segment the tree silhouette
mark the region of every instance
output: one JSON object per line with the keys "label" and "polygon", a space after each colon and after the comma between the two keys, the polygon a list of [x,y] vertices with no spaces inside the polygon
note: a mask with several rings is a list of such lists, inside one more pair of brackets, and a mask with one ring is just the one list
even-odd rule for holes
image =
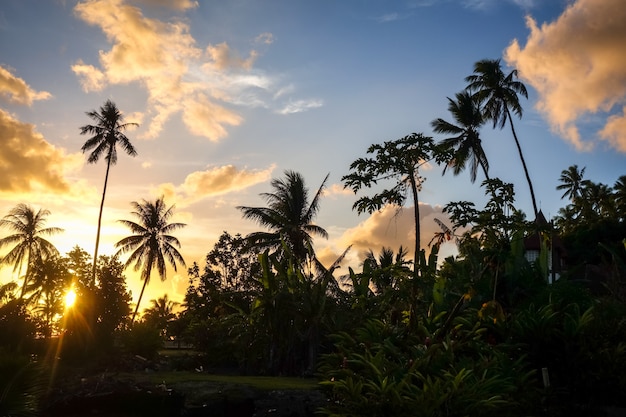
{"label": "tree silhouette", "polygon": [[24,263],[26,263],[26,271],[20,295],[20,300],[25,296],[31,276],[31,268],[37,260],[46,259],[59,253],[56,247],[43,237],[61,233],[63,229],[56,227],[45,227],[46,219],[50,212],[44,209],[40,209],[36,212],[31,206],[24,204],[19,204],[0,220],[0,227],[7,228],[15,233],[0,239],[0,248],[15,245],[2,259],[2,264],[9,264],[14,266],[13,271],[19,274]]}
{"label": "tree silhouette", "polygon": [[88,158],[88,163],[96,163],[103,156],[107,163],[105,178],[101,202],[99,211],[96,240],[93,258],[92,275],[92,280],[95,281],[98,252],[101,228],[101,223],[110,167],[117,163],[117,145],[120,145],[123,150],[129,155],[135,157],[137,153],[134,147],[123,132],[130,127],[135,126],[139,126],[135,123],[123,123],[124,118],[122,114],[111,100],[107,100],[104,105],[100,107],[99,112],[94,110],[85,114],[95,121],[96,125],[85,125],[80,128],[82,135],[92,135],[84,144],[81,149],[83,153],[93,150]]}
{"label": "tree silhouette", "polygon": [[325,229],[312,223],[319,209],[319,203],[328,174],[311,200],[301,174],[287,170],[284,179],[272,179],[271,184],[275,192],[261,194],[266,200],[268,207],[248,207],[242,206],[236,207],[243,212],[244,219],[251,219],[270,230],[269,232],[254,232],[245,237],[252,245],[260,248],[281,249],[283,242],[300,262],[313,258],[312,240],[314,234],[327,239],[328,235]]}
{"label": "tree silhouette", "polygon": [[523,154],[514,126],[511,115],[511,111],[521,118],[523,110],[519,101],[519,94],[527,99],[528,95],[525,85],[521,82],[516,80],[517,76],[517,69],[512,70],[507,76],[502,70],[500,59],[493,60],[485,59],[475,63],[473,74],[464,79],[468,83],[467,90],[473,93],[474,97],[482,104],[485,118],[493,121],[493,127],[499,126],[502,130],[508,121],[510,126],[529,187],[535,217],[539,214],[533,187]]}
{"label": "tree silhouette", "polygon": [[555,189],[564,191],[561,199],[568,197],[572,202],[581,197],[582,197],[584,188],[588,182],[583,179],[585,170],[585,167],[579,170],[577,165],[572,165],[566,170],[562,171],[559,179],[560,183]]}
{"label": "tree silhouette", "polygon": [[360,197],[352,206],[359,214],[364,212],[371,213],[380,210],[386,205],[390,204],[402,207],[407,198],[407,192],[410,192],[413,204],[415,231],[414,273],[417,278],[419,268],[420,238],[419,192],[424,180],[419,173],[419,169],[437,155],[437,148],[432,138],[419,133],[414,133],[394,141],[387,141],[382,144],[373,144],[368,148],[367,153],[375,155],[370,158],[360,158],[354,161],[350,166],[351,173],[341,178],[345,187],[350,188],[356,193],[363,187],[369,188],[381,182],[392,180],[391,187],[373,195]]}
{"label": "tree silhouette", "polygon": [[134,322],[145,289],[150,280],[152,268],[156,268],[162,281],[166,280],[166,260],[177,271],[177,262],[185,267],[185,261],[177,249],[181,246],[179,240],[170,233],[187,225],[180,223],[167,223],[174,213],[174,206],[167,208],[162,197],[152,202],[144,200],[140,203],[136,202],[131,203],[135,209],[132,213],[139,221],[119,220],[119,222],[127,226],[133,234],[118,241],[115,245],[118,250],[115,256],[131,252],[125,264],[125,268],[134,263],[134,271],[141,270],[142,289],[130,323]]}

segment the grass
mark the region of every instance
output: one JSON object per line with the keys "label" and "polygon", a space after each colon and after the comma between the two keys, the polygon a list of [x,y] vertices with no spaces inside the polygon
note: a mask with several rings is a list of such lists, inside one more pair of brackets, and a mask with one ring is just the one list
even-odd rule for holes
{"label": "grass", "polygon": [[171,371],[156,372],[145,374],[130,373],[126,375],[139,381],[143,381],[153,384],[158,384],[165,381],[167,385],[186,382],[203,382],[218,385],[245,385],[262,391],[281,390],[313,390],[318,388],[318,380],[292,377],[245,376],[231,375],[222,375],[191,372]]}

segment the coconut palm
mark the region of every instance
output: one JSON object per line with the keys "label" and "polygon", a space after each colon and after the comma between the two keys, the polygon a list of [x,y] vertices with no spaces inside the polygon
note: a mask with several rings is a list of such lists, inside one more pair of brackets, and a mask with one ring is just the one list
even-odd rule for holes
{"label": "coconut palm", "polygon": [[456,100],[449,99],[448,109],[456,123],[454,124],[439,118],[431,123],[436,133],[448,134],[453,136],[443,139],[440,143],[444,148],[454,150],[453,157],[444,168],[444,174],[448,167],[453,168],[453,174],[458,175],[470,163],[470,176],[472,183],[476,181],[478,166],[482,168],[486,179],[489,179],[488,172],[489,166],[478,131],[485,121],[478,103],[469,92],[464,91],[456,94]]}
{"label": "coconut palm", "polygon": [[371,280],[375,287],[377,293],[381,293],[387,289],[395,288],[402,275],[408,271],[410,262],[405,259],[408,254],[407,249],[402,246],[399,247],[398,252],[394,254],[393,249],[383,246],[378,256],[370,248],[366,253],[363,263],[364,269],[367,262],[372,273]]}
{"label": "coconut palm", "polygon": [[559,180],[561,184],[557,185],[556,189],[565,191],[561,197],[562,198],[569,198],[572,202],[581,197],[582,197],[584,188],[588,182],[583,179],[586,166],[579,170],[577,165],[572,165],[567,169],[562,171]]}
{"label": "coconut palm", "polygon": [[107,100],[104,105],[100,107],[99,112],[94,110],[85,114],[95,121],[96,125],[85,125],[80,128],[82,135],[92,135],[81,148],[82,152],[92,151],[87,159],[88,163],[96,163],[103,156],[107,163],[103,191],[100,206],[98,220],[96,240],[93,259],[92,274],[92,281],[95,281],[96,269],[101,228],[102,215],[106,192],[110,167],[117,163],[117,145],[120,145],[123,150],[129,155],[134,157],[138,154],[130,141],[123,132],[130,127],[137,126],[137,123],[123,123],[124,116],[122,114],[111,100]]}
{"label": "coconut palm", "polygon": [[324,179],[321,185],[311,200],[309,198],[308,189],[305,185],[302,175],[297,172],[286,170],[284,179],[272,179],[271,184],[275,192],[261,194],[267,202],[268,207],[248,207],[242,206],[236,207],[243,212],[243,218],[251,219],[270,230],[269,232],[256,232],[249,234],[246,238],[253,246],[272,249],[280,249],[284,243],[295,257],[301,261],[312,258],[312,244],[313,234],[327,239],[328,235],[325,229],[312,223],[319,209],[319,203],[328,175]]}
{"label": "coconut palm", "polygon": [[24,298],[31,276],[31,267],[37,260],[46,259],[59,253],[56,247],[43,237],[61,233],[63,229],[56,227],[45,227],[46,219],[50,212],[44,209],[34,210],[31,206],[24,204],[19,204],[0,220],[0,227],[8,228],[13,234],[0,239],[0,248],[15,245],[2,259],[0,263],[13,265],[13,271],[20,274],[24,264],[26,264],[26,270],[20,295],[20,299]]}
{"label": "coconut palm", "polygon": [[474,63],[474,73],[464,79],[468,84],[467,89],[482,105],[485,118],[493,121],[493,127],[499,126],[502,130],[508,121],[510,126],[529,187],[535,217],[539,214],[533,187],[520,144],[512,120],[511,111],[521,118],[523,110],[519,101],[519,95],[528,98],[527,89],[523,83],[517,80],[517,71],[515,68],[507,75],[502,71],[500,59],[492,60],[486,59]]}
{"label": "coconut palm", "polygon": [[174,310],[180,303],[170,300],[167,294],[163,294],[165,296],[150,300],[151,307],[144,309],[143,319],[148,322],[154,325],[159,329],[161,336],[165,337],[167,334],[167,329],[168,325],[176,316]]}
{"label": "coconut palm", "polygon": [[166,280],[166,260],[177,271],[177,261],[181,266],[185,266],[185,261],[177,249],[181,246],[179,240],[170,233],[187,225],[180,223],[167,223],[174,213],[174,206],[167,208],[162,196],[153,202],[144,200],[131,203],[135,210],[131,213],[137,218],[137,222],[129,220],[119,220],[119,222],[127,226],[133,234],[118,241],[115,245],[118,250],[115,256],[127,253],[131,253],[124,266],[127,267],[134,263],[134,271],[141,270],[142,288],[131,322],[134,322],[145,289],[150,280],[152,270],[156,268],[162,281]]}
{"label": "coconut palm", "polygon": [[613,187],[616,206],[618,213],[622,219],[626,219],[626,175],[621,175],[615,183]]}

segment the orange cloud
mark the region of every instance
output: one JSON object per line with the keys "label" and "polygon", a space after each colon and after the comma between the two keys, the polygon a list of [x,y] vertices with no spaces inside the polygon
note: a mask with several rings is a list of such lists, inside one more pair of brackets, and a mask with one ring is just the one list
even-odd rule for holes
{"label": "orange cloud", "polygon": [[[352,251],[357,252],[360,256],[371,249],[376,253],[380,251],[382,247],[390,247],[396,252],[400,245],[409,250],[409,258],[412,259],[415,245],[415,227],[413,213],[413,207],[400,207],[387,205],[381,210],[373,213],[370,217],[353,228],[346,231],[339,240],[340,246],[347,247],[352,244]],[[448,217],[441,212],[441,207],[420,203],[420,246],[428,252],[428,244],[436,232],[442,231],[433,219],[438,218],[446,222]]]}
{"label": "orange cloud", "polygon": [[4,67],[0,66],[0,98],[10,102],[30,106],[35,101],[48,99],[52,97],[50,93],[45,91],[38,92],[34,90],[22,79],[14,75]]}
{"label": "orange cloud", "polygon": [[195,8],[199,5],[198,1],[184,0],[134,0],[135,2],[154,6],[171,8],[171,9],[183,11],[189,9]]}
{"label": "orange cloud", "polygon": [[540,96],[536,108],[545,115],[553,129],[580,150],[589,150],[594,143],[582,140],[577,124],[584,115],[615,113],[605,116],[605,125],[598,133],[600,138],[606,140],[616,149],[626,152],[626,132],[622,127],[625,123],[625,112],[613,113],[614,107],[626,101],[626,55],[623,48],[626,43],[626,11],[622,0],[575,0],[556,21],[539,26],[531,17],[527,17],[527,25],[531,32],[523,48],[515,39],[505,51],[505,59],[508,64],[518,69],[520,77],[535,88]]}
{"label": "orange cloud", "polygon": [[183,121],[192,133],[200,136],[204,135],[214,142],[228,135],[224,125],[231,125],[235,126],[240,124],[242,119],[239,115],[225,108],[216,105],[203,95],[199,95],[198,99],[194,101],[189,101],[185,103],[185,111],[183,115]]}
{"label": "orange cloud", "polygon": [[[139,137],[151,139],[158,136],[166,123],[174,114],[181,113],[183,121],[191,133],[216,141],[227,135],[227,127],[240,124],[243,120],[237,113],[221,105],[220,101],[232,104],[254,106],[263,105],[263,100],[257,97],[271,84],[264,75],[242,76],[241,71],[250,71],[257,56],[257,51],[251,51],[248,58],[243,59],[224,42],[215,46],[209,45],[205,52],[196,46],[195,39],[191,36],[189,25],[179,19],[166,22],[144,16],[141,10],[120,0],[87,0],[78,3],[74,10],[77,17],[89,24],[101,28],[112,46],[108,51],[100,51],[98,66],[78,60],[72,67],[85,91],[99,91],[109,85],[137,83],[148,92],[148,107],[144,113],[146,123]],[[181,1],[167,3],[179,9],[190,8],[195,2]],[[165,4],[165,0],[142,0],[145,4],[160,5]],[[261,39],[271,40],[271,34],[263,34]],[[209,115],[206,121],[200,119]]]}
{"label": "orange cloud", "polygon": [[271,173],[275,168],[274,164],[265,170],[255,171],[251,171],[239,169],[231,164],[225,166],[210,168],[204,171],[197,171],[189,174],[181,185],[177,186],[171,183],[161,184],[156,191],[159,195],[164,195],[166,199],[177,201],[179,206],[185,207],[206,197],[221,195],[231,192],[245,189],[256,184],[267,181],[271,178]]}
{"label": "orange cloud", "polygon": [[83,159],[81,154],[68,155],[61,149],[55,147],[46,141],[42,135],[36,131],[33,125],[20,122],[4,111],[0,109],[0,158],[0,192],[21,193],[39,192],[66,193],[70,190],[70,185],[64,176],[64,172],[82,167]]}
{"label": "orange cloud", "polygon": [[223,70],[229,68],[242,68],[247,70],[251,69],[254,62],[257,56],[257,51],[252,50],[249,57],[245,59],[240,58],[239,56],[231,51],[229,46],[225,42],[214,46],[210,44],[207,48],[207,53],[211,59],[211,66],[219,70]]}

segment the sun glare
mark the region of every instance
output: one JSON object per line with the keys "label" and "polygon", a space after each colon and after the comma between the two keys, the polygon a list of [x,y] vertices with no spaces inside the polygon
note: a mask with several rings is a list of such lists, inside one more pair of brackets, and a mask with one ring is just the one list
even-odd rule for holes
{"label": "sun glare", "polygon": [[73,306],[76,300],[77,295],[74,289],[69,289],[65,296],[65,308],[69,308]]}

